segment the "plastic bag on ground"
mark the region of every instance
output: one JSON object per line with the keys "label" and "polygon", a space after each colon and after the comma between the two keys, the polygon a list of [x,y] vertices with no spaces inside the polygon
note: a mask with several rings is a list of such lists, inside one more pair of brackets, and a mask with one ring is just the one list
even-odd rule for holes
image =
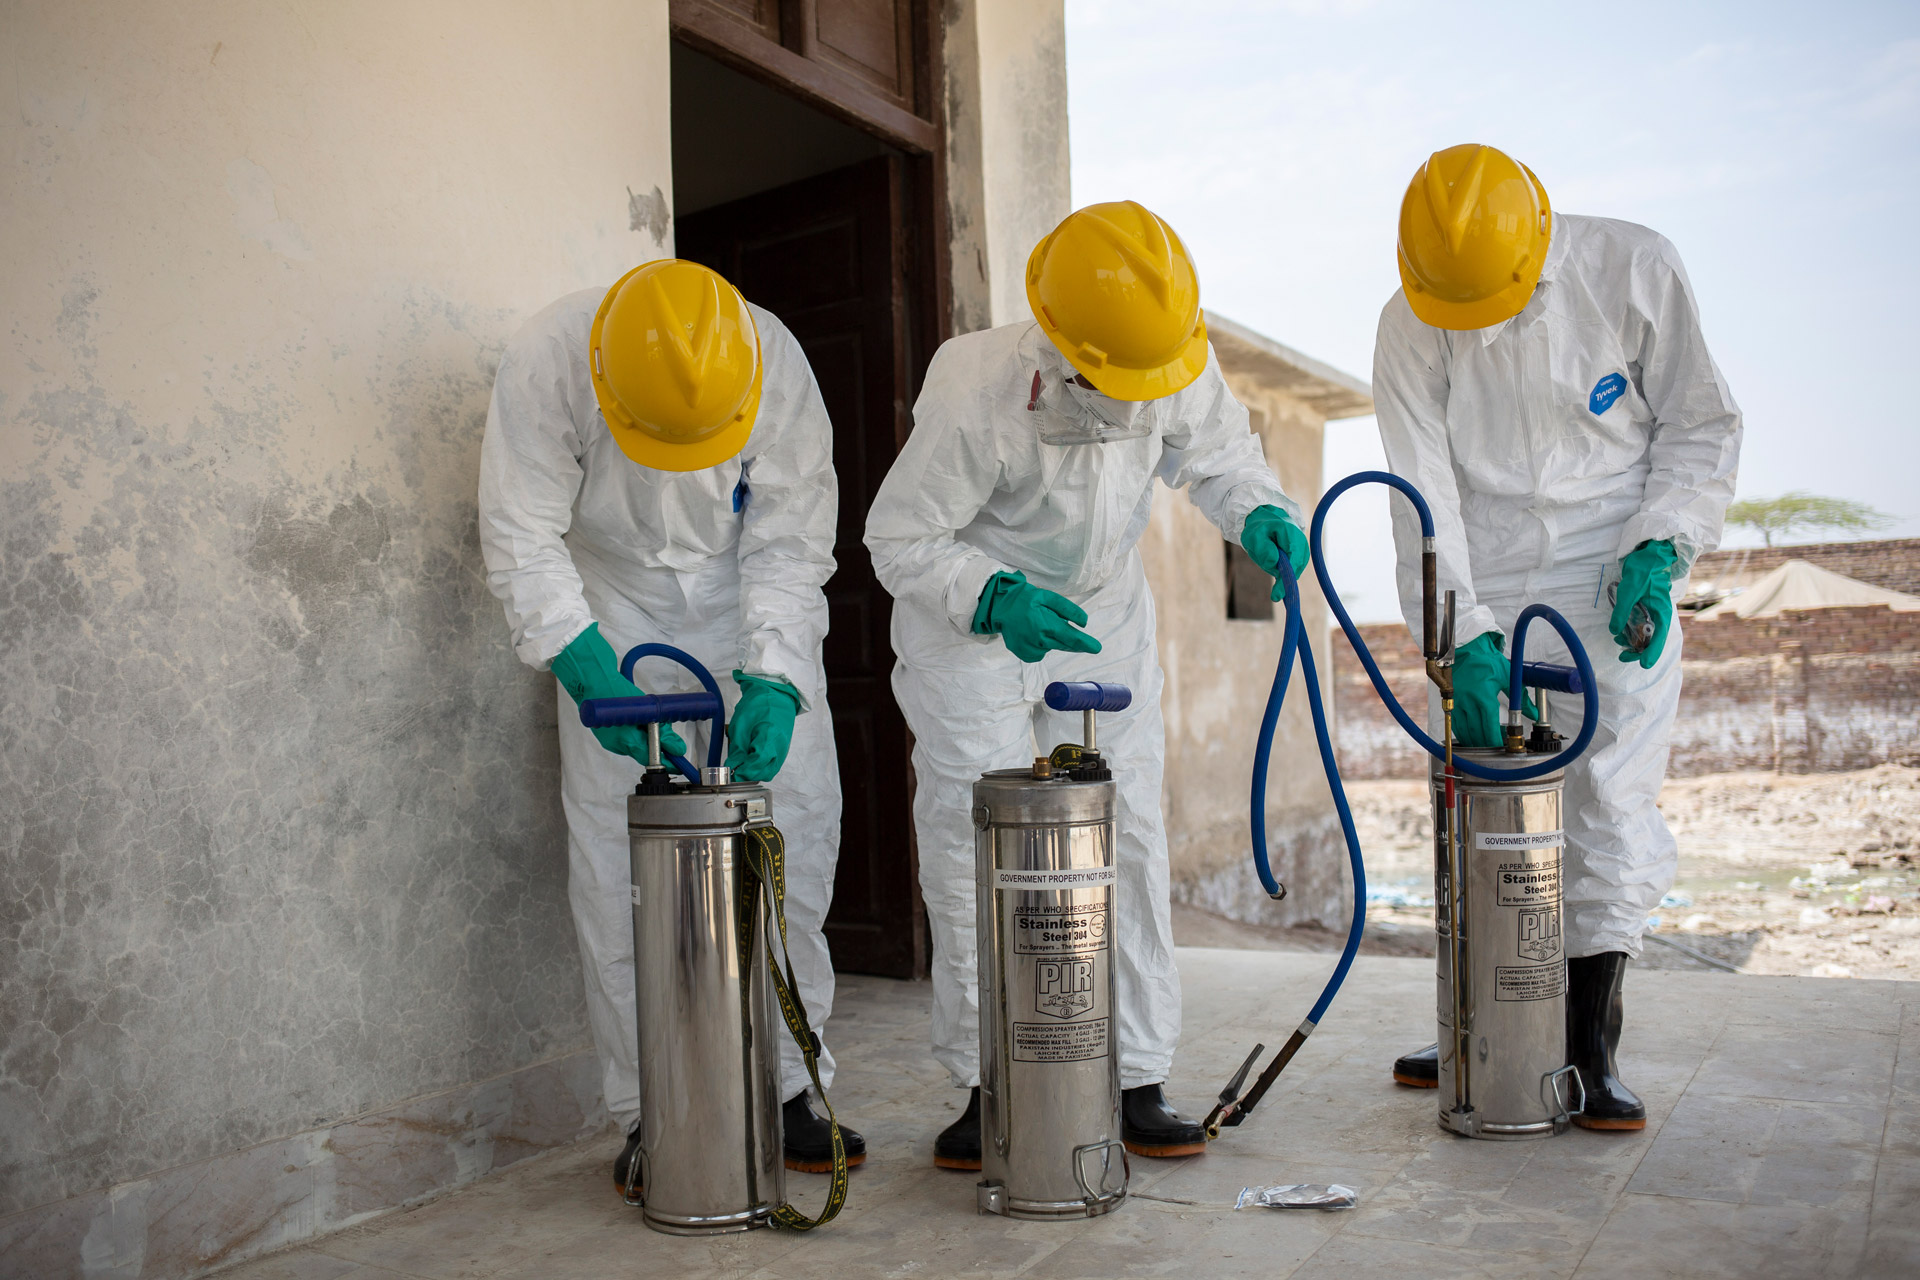
{"label": "plastic bag on ground", "polygon": [[1251,1207],[1265,1207],[1281,1209],[1307,1208],[1328,1210],[1349,1209],[1357,1204],[1357,1191],[1340,1184],[1284,1184],[1260,1187],[1242,1188],[1235,1205],[1236,1210]]}

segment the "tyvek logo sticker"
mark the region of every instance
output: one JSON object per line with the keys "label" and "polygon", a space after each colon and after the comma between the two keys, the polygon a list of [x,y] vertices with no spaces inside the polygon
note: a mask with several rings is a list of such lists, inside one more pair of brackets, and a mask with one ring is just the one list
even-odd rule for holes
{"label": "tyvek logo sticker", "polygon": [[1615,372],[1603,376],[1594,386],[1590,394],[1589,403],[1589,410],[1596,415],[1603,414],[1622,396],[1627,388],[1627,381],[1622,374]]}

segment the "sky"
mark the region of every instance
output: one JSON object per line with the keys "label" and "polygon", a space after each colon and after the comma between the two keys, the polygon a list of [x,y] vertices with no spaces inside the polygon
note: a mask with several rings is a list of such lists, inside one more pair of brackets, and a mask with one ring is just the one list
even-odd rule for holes
{"label": "sky", "polygon": [[[1497,145],[1534,169],[1558,211],[1626,219],[1655,228],[1678,246],[1697,294],[1707,342],[1745,416],[1739,497],[1765,497],[1796,489],[1865,501],[1899,521],[1879,537],[1920,536],[1920,106],[1920,3],[1447,4],[1426,0],[1066,0],[1073,203],[1135,198],[1169,221],[1197,259],[1205,306],[1366,380],[1380,308],[1398,286],[1393,254],[1398,207],[1410,176],[1432,151],[1466,141]],[[1341,500],[1326,535],[1330,569],[1358,620],[1396,618],[1384,492],[1370,487]],[[1384,463],[1371,417],[1328,424],[1326,480]],[[1724,545],[1758,545],[1759,537],[1730,531]]]}

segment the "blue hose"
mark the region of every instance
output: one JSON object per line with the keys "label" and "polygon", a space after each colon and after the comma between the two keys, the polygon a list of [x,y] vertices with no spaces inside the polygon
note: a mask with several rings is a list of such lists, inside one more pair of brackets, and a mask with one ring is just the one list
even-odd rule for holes
{"label": "blue hose", "polygon": [[[1382,483],[1406,495],[1416,509],[1423,537],[1434,537],[1434,524],[1426,500],[1409,481],[1387,472],[1365,470],[1346,477],[1327,490],[1315,511],[1310,530],[1313,566],[1320,587],[1383,704],[1402,728],[1421,747],[1437,759],[1446,759],[1446,748],[1430,736],[1407,713],[1392,692],[1334,588],[1324,562],[1323,524],[1333,502],[1349,489],[1363,483]],[[1598,690],[1591,663],[1573,628],[1558,612],[1543,604],[1528,605],[1522,618],[1545,617],[1566,642],[1583,679],[1583,714],[1581,731],[1569,746],[1543,762],[1510,768],[1489,766],[1454,755],[1452,765],[1462,774],[1492,780],[1520,781],[1542,776],[1565,767],[1587,749],[1598,723]],[[1514,688],[1519,688],[1524,625],[1516,624],[1513,658]]]}
{"label": "blue hose", "polygon": [[[1272,744],[1296,657],[1304,678],[1320,756],[1341,824],[1354,880],[1353,910],[1347,940],[1334,970],[1306,1018],[1244,1097],[1232,1099],[1242,1077],[1237,1076],[1207,1119],[1208,1133],[1217,1134],[1218,1122],[1235,1126],[1250,1112],[1325,1015],[1350,970],[1365,930],[1366,887],[1363,857],[1332,744],[1310,642],[1303,633],[1298,582],[1292,566],[1282,555],[1274,570],[1283,590],[1286,619],[1282,650],[1261,723],[1254,757],[1250,815],[1255,867],[1263,888],[1275,900],[1285,895],[1270,867],[1265,818],[1265,801]],[[1408,735],[1439,760],[1447,758],[1445,747],[1431,738],[1407,714],[1392,693],[1332,585],[1323,557],[1323,524],[1334,500],[1361,483],[1382,483],[1404,494],[1415,508],[1424,538],[1435,536],[1429,504],[1411,483],[1388,472],[1372,471],[1350,475],[1329,488],[1315,509],[1310,531],[1312,562],[1322,591],[1384,704]],[[1452,767],[1476,777],[1520,781],[1560,769],[1584,752],[1592,738],[1598,719],[1597,685],[1591,663],[1571,625],[1556,610],[1535,603],[1524,610],[1515,625],[1510,706],[1521,706],[1525,631],[1534,618],[1545,618],[1565,640],[1580,673],[1585,715],[1580,733],[1572,744],[1543,763],[1516,768],[1492,768],[1454,756]]]}
{"label": "blue hose", "polygon": [[[707,767],[716,768],[721,765],[724,734],[724,701],[717,682],[708,669],[696,659],[681,649],[661,643],[645,643],[630,649],[623,658],[620,669],[622,676],[630,681],[637,661],[646,657],[664,657],[675,661],[694,675],[709,693],[715,697],[723,712],[712,718],[707,763]],[[701,775],[685,757],[668,754],[667,759],[676,769],[695,784],[701,783]]]}
{"label": "blue hose", "polygon": [[1323,769],[1333,796],[1349,856],[1354,883],[1354,907],[1347,942],[1334,971],[1308,1015],[1307,1024],[1317,1024],[1330,1005],[1351,966],[1364,930],[1366,899],[1365,874],[1361,850],[1330,735],[1311,645],[1302,635],[1298,584],[1290,564],[1282,555],[1275,570],[1284,589],[1286,624],[1282,653],[1263,717],[1254,757],[1251,811],[1256,869],[1262,884],[1271,898],[1284,894],[1271,870],[1267,846],[1264,805],[1273,735],[1278,724],[1296,653],[1305,685]]}

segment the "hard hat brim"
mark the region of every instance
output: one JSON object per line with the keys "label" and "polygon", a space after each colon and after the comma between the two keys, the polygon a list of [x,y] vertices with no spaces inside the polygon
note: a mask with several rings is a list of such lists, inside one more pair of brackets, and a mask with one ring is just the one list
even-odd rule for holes
{"label": "hard hat brim", "polygon": [[1396,250],[1396,257],[1404,294],[1416,317],[1428,325],[1443,329],[1461,331],[1487,328],[1512,318],[1524,310],[1537,285],[1540,272],[1539,265],[1532,265],[1519,281],[1488,297],[1468,302],[1451,302],[1439,299],[1420,289],[1403,252]]}
{"label": "hard hat brim", "polygon": [[1191,335],[1171,361],[1145,368],[1133,368],[1106,362],[1096,364],[1086,360],[1061,335],[1038,295],[1036,267],[1049,240],[1043,238],[1031,252],[1026,277],[1026,291],[1033,318],[1063,357],[1101,393],[1120,401],[1143,402],[1171,396],[1196,381],[1208,363],[1208,340],[1203,311]]}
{"label": "hard hat brim", "polygon": [[703,470],[730,460],[743,450],[753,429],[761,396],[761,375],[757,373],[747,399],[735,419],[713,435],[691,444],[681,444],[664,441],[636,427],[618,426],[608,418],[609,430],[622,451],[637,464],[660,470],[683,472]]}

